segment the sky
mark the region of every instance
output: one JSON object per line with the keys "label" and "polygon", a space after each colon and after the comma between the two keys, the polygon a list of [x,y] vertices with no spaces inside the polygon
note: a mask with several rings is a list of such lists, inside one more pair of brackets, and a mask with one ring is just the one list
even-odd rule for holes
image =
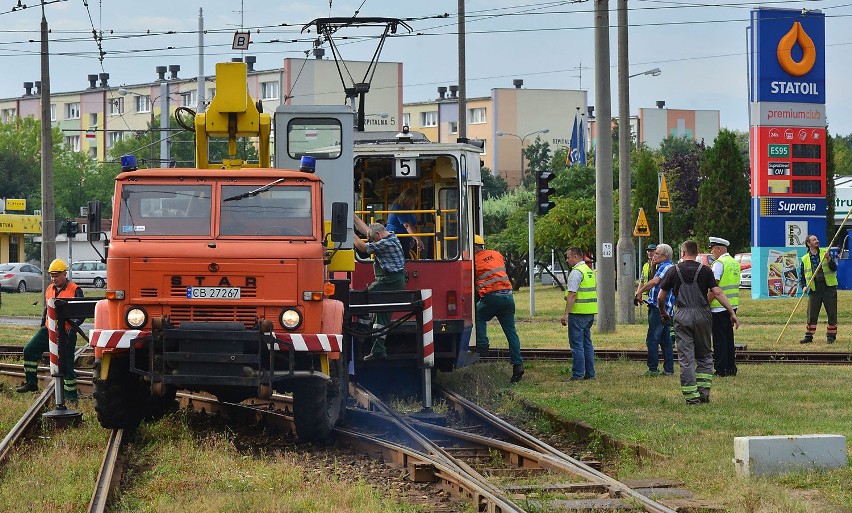
{"label": "sky", "polygon": [[[387,17],[403,19],[412,29],[411,34],[403,27],[383,45],[381,61],[403,62],[404,102],[428,101],[437,97],[437,87],[458,84],[458,0],[317,0],[305,1],[233,0],[179,1],[147,0],[46,0],[45,15],[49,26],[51,90],[56,92],[86,89],[87,75],[108,72],[111,87],[154,81],[156,65],[180,64],[182,78],[198,76],[198,8],[203,8],[205,35],[205,73],[212,76],[215,64],[241,55],[230,48],[235,30],[242,28],[252,32],[249,54],[257,56],[256,70],[279,68],[285,58],[302,58],[313,48],[314,32],[301,33],[302,27],[318,17]],[[654,108],[657,101],[665,101],[668,108],[720,110],[722,127],[744,131],[748,129],[747,30],[750,10],[757,7],[821,10],[826,14],[826,110],[831,134],[852,135],[852,103],[846,97],[852,77],[849,54],[852,42],[852,0],[802,0],[794,2],[734,2],[730,0],[632,0],[628,2],[630,74],[661,68],[660,76],[639,75],[630,80],[631,113],[635,115],[639,108]],[[528,89],[588,89],[590,105],[594,105],[594,0],[578,2],[531,0],[469,0],[465,1],[467,97],[489,96],[491,88],[512,87],[512,79],[522,79]],[[23,82],[40,80],[39,37],[41,10],[37,0],[0,0],[0,55],[4,71],[0,76],[0,99],[23,95]],[[377,28],[345,28],[338,31],[336,41],[344,60],[370,60],[377,48]],[[610,0],[612,112],[617,115],[616,26],[615,0]],[[93,30],[104,34],[100,44],[94,40]]]}

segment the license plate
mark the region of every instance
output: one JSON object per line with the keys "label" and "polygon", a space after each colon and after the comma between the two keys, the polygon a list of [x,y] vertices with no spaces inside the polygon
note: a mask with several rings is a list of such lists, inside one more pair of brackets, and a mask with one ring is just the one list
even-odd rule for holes
{"label": "license plate", "polygon": [[240,299],[240,287],[187,287],[187,299]]}

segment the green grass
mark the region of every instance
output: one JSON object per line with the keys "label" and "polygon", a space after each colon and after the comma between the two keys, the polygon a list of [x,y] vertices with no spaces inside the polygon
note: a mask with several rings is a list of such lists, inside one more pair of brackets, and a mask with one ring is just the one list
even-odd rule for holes
{"label": "green grass", "polygon": [[852,506],[852,467],[832,471],[789,474],[785,476],[747,480],[736,477],[733,461],[733,437],[743,436],[827,433],[852,437],[848,391],[849,368],[837,366],[806,366],[754,365],[743,368],[737,377],[715,379],[710,404],[688,408],[682,399],[678,377],[641,378],[642,362],[596,362],[597,377],[594,381],[568,382],[562,370],[567,364],[534,362],[525,364],[526,372],[520,384],[509,388],[509,365],[498,363],[472,366],[440,377],[441,381],[482,403],[520,417],[520,398],[556,414],[561,418],[582,421],[620,441],[639,445],[661,454],[666,458],[637,461],[629,454],[609,454],[609,471],[622,480],[652,477],[682,480],[699,496],[722,504],[734,512],[803,512],[848,511]]}
{"label": "green grass", "polygon": [[[4,291],[0,297],[0,316],[5,317],[41,317],[44,307],[44,294],[40,292],[10,293]],[[83,288],[85,297],[103,297],[104,293],[104,289],[90,288]]]}

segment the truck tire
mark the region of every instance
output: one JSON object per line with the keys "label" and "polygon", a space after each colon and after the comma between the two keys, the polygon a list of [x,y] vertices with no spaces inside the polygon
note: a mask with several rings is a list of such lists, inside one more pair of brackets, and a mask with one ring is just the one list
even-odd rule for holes
{"label": "truck tire", "polygon": [[293,407],[294,421],[298,438],[302,442],[322,442],[328,439],[332,430],[343,417],[348,389],[348,377],[342,357],[336,360],[330,360],[331,381],[327,382],[320,379],[308,379],[296,384],[293,391]]}
{"label": "truck tire", "polygon": [[147,401],[150,397],[150,392],[140,378],[129,371],[129,358],[112,356],[110,364],[109,374],[106,379],[95,379],[94,384],[94,397],[95,409],[99,423],[106,429],[132,429],[137,427],[147,412]]}

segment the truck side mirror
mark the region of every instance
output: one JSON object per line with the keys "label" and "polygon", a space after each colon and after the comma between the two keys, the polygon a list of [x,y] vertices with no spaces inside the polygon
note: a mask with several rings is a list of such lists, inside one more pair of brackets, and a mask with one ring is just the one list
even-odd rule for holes
{"label": "truck side mirror", "polygon": [[349,227],[348,217],[349,209],[348,203],[344,202],[333,202],[332,205],[331,228],[331,242],[342,243],[346,241]]}
{"label": "truck side mirror", "polygon": [[101,225],[101,218],[100,201],[88,201],[87,228],[87,239],[91,242],[97,241],[100,239]]}

